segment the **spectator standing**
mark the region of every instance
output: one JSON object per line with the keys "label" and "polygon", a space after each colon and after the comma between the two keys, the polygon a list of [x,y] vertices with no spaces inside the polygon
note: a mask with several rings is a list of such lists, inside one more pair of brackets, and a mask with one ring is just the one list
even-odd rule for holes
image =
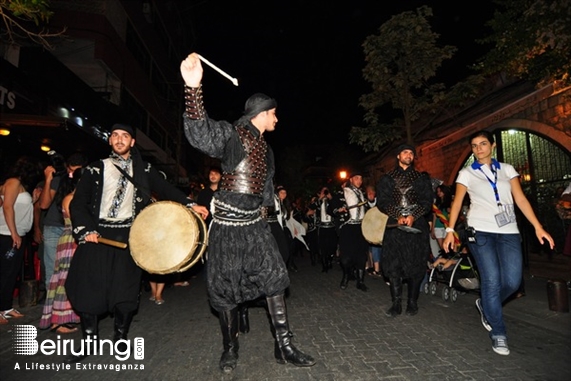
{"label": "spectator standing", "polygon": [[[382,252],[382,245],[373,244],[369,244],[369,258],[370,266],[367,270],[368,274],[373,277],[378,278],[382,277],[381,269],[380,265]],[[368,185],[366,188],[366,195],[368,203],[367,206],[367,210],[376,207],[376,191],[374,185]]]}
{"label": "spectator standing", "polygon": [[431,228],[431,237],[436,240],[439,246],[439,250],[443,248],[443,242],[446,234],[445,230],[448,226],[448,221],[452,200],[452,196],[450,188],[444,185],[438,185],[436,188],[436,198],[433,211],[433,222]]}
{"label": "spectator standing", "polygon": [[54,272],[50,280],[39,326],[40,330],[49,328],[54,332],[61,334],[76,332],[78,327],[74,326],[79,323],[80,319],[73,309],[68,299],[65,286],[70,264],[77,246],[72,234],[72,228],[69,209],[69,206],[73,197],[77,183],[81,175],[82,169],[77,169],[73,172],[71,177],[63,177],[57,191],[53,202],[61,209],[65,224],[64,231],[58,242]]}
{"label": "spectator standing", "polygon": [[13,308],[13,293],[17,278],[21,271],[26,246],[26,234],[31,230],[33,223],[33,206],[34,202],[31,193],[38,180],[40,173],[39,164],[33,159],[25,156],[18,159],[10,169],[5,180],[0,187],[0,324],[8,324],[8,318],[20,318],[25,316]]}
{"label": "spectator standing", "polygon": [[48,165],[44,170],[45,179],[39,201],[39,205],[42,210],[46,210],[42,221],[43,227],[43,251],[40,256],[41,258],[41,265],[45,274],[45,285],[46,291],[49,287],[49,283],[54,270],[57,251],[57,245],[60,237],[64,231],[64,220],[61,211],[53,201],[60,184],[62,177],[71,175],[76,169],[84,167],[88,162],[87,157],[81,153],[74,153],[66,160],[59,154],[54,151],[50,151],[52,161],[52,165]]}

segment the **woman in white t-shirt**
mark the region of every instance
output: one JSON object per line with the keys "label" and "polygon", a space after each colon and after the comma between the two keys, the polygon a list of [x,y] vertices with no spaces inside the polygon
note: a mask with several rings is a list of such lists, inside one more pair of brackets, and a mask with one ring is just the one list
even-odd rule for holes
{"label": "woman in white t-shirt", "polygon": [[[515,204],[533,226],[537,237],[542,244],[546,241],[554,248],[554,241],[541,225],[522,190],[518,174],[511,164],[500,163],[492,157],[495,146],[493,134],[488,131],[478,131],[470,136],[469,140],[475,160],[473,165],[460,171],[456,181],[456,192],[450,213],[449,226],[455,226],[465,195],[469,194],[471,202],[467,217],[468,227],[468,246],[477,264],[480,276],[480,289],[481,299],[476,300],[476,306],[479,310],[483,326],[489,331],[493,350],[500,355],[509,355],[505,323],[503,319],[502,304],[508,297],[518,290],[522,277],[522,256],[521,239],[516,221]],[[453,228],[447,228],[443,246],[446,252],[454,248]]]}
{"label": "woman in white t-shirt", "polygon": [[12,307],[13,301],[13,292],[17,278],[21,271],[25,248],[25,237],[32,227],[33,221],[33,202],[30,191],[38,181],[40,170],[38,164],[34,159],[27,157],[21,157],[12,167],[6,179],[0,187],[0,320],[0,324],[7,324],[9,318],[19,318],[24,316]]}

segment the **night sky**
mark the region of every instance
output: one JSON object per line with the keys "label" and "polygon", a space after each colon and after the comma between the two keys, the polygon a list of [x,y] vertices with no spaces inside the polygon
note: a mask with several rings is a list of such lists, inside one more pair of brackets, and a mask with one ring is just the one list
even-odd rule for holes
{"label": "night sky", "polygon": [[187,50],[197,52],[239,80],[240,86],[236,87],[229,81],[204,64],[203,84],[206,108],[212,118],[233,121],[240,116],[246,99],[255,92],[263,92],[277,99],[279,120],[276,130],[266,138],[275,147],[303,142],[318,143],[347,142],[349,129],[354,125],[362,125],[363,110],[358,106],[359,96],[370,91],[370,86],[361,76],[365,64],[362,44],[367,36],[378,33],[379,27],[393,15],[427,5],[433,9],[434,16],[429,20],[433,30],[441,35],[439,43],[458,46],[457,54],[443,65],[440,81],[449,84],[471,73],[465,68],[483,54],[485,48],[474,43],[475,39],[484,37],[487,30],[484,23],[492,17],[492,2],[488,0],[471,3],[436,1],[351,1],[336,6],[332,2],[304,0],[270,1],[199,1],[187,7],[182,14],[192,35],[192,45]]}

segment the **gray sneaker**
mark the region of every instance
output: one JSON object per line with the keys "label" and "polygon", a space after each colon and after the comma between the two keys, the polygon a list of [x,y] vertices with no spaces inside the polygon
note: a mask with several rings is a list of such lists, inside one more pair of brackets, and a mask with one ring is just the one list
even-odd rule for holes
{"label": "gray sneaker", "polygon": [[[487,321],[484,315],[483,309],[481,304],[481,300],[482,299],[478,298],[475,303],[478,310],[480,314],[481,320],[481,322],[484,328],[489,332],[493,331],[491,326]],[[509,354],[509,349],[508,352]]]}
{"label": "gray sneaker", "polygon": [[507,342],[507,338],[505,337],[496,337],[491,340],[493,341],[492,348],[497,354],[504,355],[509,355],[510,351]]}

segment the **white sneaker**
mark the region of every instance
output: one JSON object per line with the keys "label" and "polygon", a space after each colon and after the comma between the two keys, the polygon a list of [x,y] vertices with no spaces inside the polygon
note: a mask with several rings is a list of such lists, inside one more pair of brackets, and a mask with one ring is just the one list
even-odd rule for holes
{"label": "white sneaker", "polygon": [[478,310],[480,314],[481,320],[481,322],[484,328],[489,332],[493,331],[491,326],[487,321],[484,315],[483,309],[481,304],[481,300],[482,299],[478,298],[475,303]]}
{"label": "white sneaker", "polygon": [[510,351],[507,342],[507,338],[503,337],[497,337],[492,339],[493,343],[492,347],[494,351],[498,354],[503,355],[509,355]]}

